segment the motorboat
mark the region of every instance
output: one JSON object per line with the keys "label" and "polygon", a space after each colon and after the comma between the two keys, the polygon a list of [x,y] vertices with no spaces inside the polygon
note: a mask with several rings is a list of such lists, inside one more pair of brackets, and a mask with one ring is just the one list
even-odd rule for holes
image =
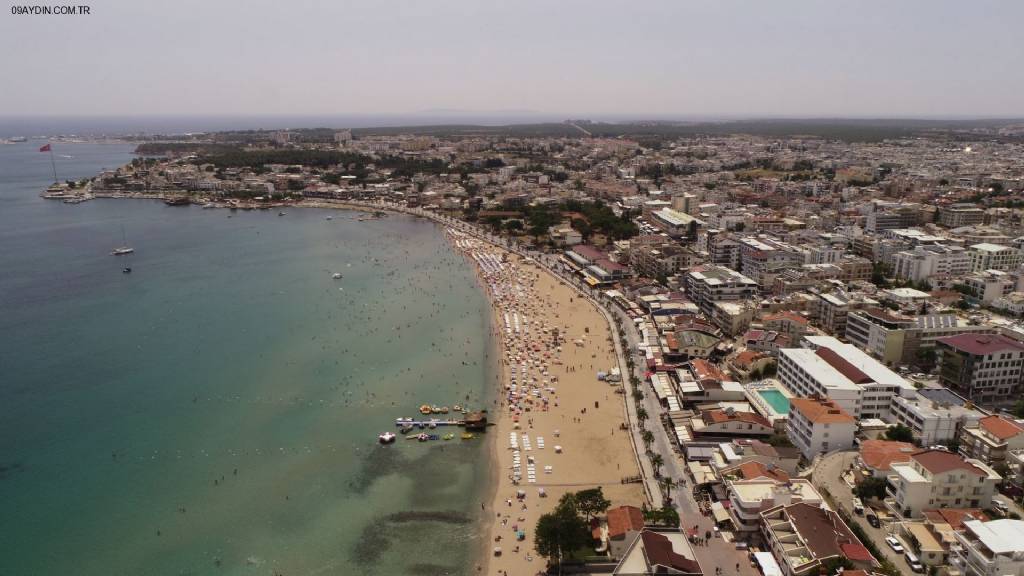
{"label": "motorboat", "polygon": [[382,444],[390,444],[395,441],[397,436],[393,433],[389,432],[385,432],[378,436],[379,442]]}
{"label": "motorboat", "polygon": [[335,279],[342,279],[343,277],[344,276],[340,273],[336,273],[338,272],[332,274],[332,278]]}
{"label": "motorboat", "polygon": [[110,254],[117,256],[130,254],[134,252],[133,248],[127,246],[123,246],[115,249]]}
{"label": "motorboat", "polygon": [[132,268],[130,267],[126,267],[122,269],[122,273],[125,274],[129,274],[132,272]]}

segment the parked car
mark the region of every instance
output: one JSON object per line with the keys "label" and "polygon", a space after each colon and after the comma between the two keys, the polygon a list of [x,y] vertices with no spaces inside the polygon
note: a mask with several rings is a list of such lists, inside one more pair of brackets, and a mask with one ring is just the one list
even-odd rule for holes
{"label": "parked car", "polygon": [[912,571],[918,573],[922,573],[925,571],[923,566],[915,555],[911,551],[906,551],[905,558],[908,564]]}
{"label": "parked car", "polygon": [[872,512],[868,512],[866,515],[866,520],[872,527],[876,528],[880,528],[880,522],[878,516]]}
{"label": "parked car", "polygon": [[892,550],[898,553],[904,553],[904,548],[899,540],[892,536],[887,536],[885,540]]}
{"label": "parked car", "polygon": [[864,515],[864,507],[862,501],[858,498],[853,498],[853,510],[855,514],[860,515]]}
{"label": "parked car", "polygon": [[1003,514],[1004,516],[1008,514],[1009,508],[1006,502],[996,499],[992,499],[992,506],[997,510]]}

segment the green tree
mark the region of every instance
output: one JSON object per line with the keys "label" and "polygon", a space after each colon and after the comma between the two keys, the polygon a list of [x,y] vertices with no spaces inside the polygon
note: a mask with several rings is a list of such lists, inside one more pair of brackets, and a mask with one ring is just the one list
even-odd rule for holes
{"label": "green tree", "polygon": [[893,441],[908,442],[913,442],[913,431],[907,426],[901,424],[897,424],[888,429],[885,434],[885,439]]}
{"label": "green tree", "polygon": [[654,473],[655,477],[661,477],[661,467],[664,463],[663,457],[659,454],[655,453],[650,458],[651,464],[654,469]]}
{"label": "green tree", "polygon": [[887,483],[885,479],[869,477],[864,479],[854,488],[853,493],[858,497],[862,499],[884,499],[886,494],[886,489]]}
{"label": "green tree", "polygon": [[505,230],[518,232],[524,230],[524,225],[522,221],[517,219],[512,219],[505,222],[504,226]]}
{"label": "green tree", "polygon": [[646,447],[650,447],[653,442],[654,438],[654,434],[649,430],[644,430],[641,435],[641,437]]}
{"label": "green tree", "polygon": [[542,515],[538,520],[535,530],[535,548],[538,553],[552,562],[560,562],[563,555],[569,554],[589,544],[592,538],[588,525],[572,507],[559,505],[555,510],[550,513]]}
{"label": "green tree", "polygon": [[592,517],[605,512],[609,507],[611,502],[605,498],[601,487],[600,487],[580,491],[575,494],[575,506],[578,513],[583,514],[584,518],[589,522]]}
{"label": "green tree", "polygon": [[648,419],[648,414],[645,408],[641,406],[642,407],[638,407],[636,411],[637,419],[642,422]]}

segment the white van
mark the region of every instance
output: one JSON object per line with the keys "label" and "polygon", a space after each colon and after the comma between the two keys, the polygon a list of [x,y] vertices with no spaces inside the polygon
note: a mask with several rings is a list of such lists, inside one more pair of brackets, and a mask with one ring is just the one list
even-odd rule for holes
{"label": "white van", "polygon": [[911,552],[908,549],[905,553],[905,558],[909,566],[913,572],[918,573],[924,573],[924,568],[917,557]]}

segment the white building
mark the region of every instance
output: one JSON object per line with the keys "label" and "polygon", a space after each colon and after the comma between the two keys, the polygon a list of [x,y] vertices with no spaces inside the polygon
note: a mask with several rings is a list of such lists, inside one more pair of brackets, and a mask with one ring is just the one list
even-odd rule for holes
{"label": "white building", "polygon": [[954,533],[958,546],[951,547],[950,561],[952,566],[965,576],[1024,576],[1024,520],[1000,519],[987,522],[976,520],[968,520],[963,523],[964,529]]}
{"label": "white building", "polygon": [[803,397],[819,396],[833,400],[845,411],[857,419],[870,418],[890,419],[892,396],[909,395],[914,387],[897,374],[856,347],[842,342],[833,337],[809,336],[804,339],[809,348],[786,348],[779,351],[778,378],[786,388],[796,396]]}
{"label": "white building", "polygon": [[965,459],[957,454],[943,450],[923,450],[912,455],[909,461],[891,464],[892,473],[889,477],[886,504],[893,512],[905,519],[920,517],[923,510],[942,508],[989,508],[997,485],[1002,479],[995,471],[977,459]]}
{"label": "white building", "polygon": [[856,429],[856,420],[835,402],[818,398],[792,398],[790,402],[790,410],[787,425],[788,438],[801,452],[807,460],[812,460],[816,455],[849,448],[853,446]]}
{"label": "white building", "polygon": [[960,246],[933,245],[920,245],[910,250],[898,252],[894,255],[893,273],[897,278],[907,279],[917,282],[922,282],[933,276],[957,277],[970,272],[972,268],[971,255]]}
{"label": "white building", "polygon": [[982,243],[969,246],[973,271],[978,272],[986,270],[996,270],[1007,271],[1019,268],[1022,262],[1022,255],[1020,251],[1011,247],[988,243]]}
{"label": "white building", "polygon": [[[968,408],[957,402],[958,398],[946,389],[925,389],[924,393],[916,389],[908,395],[896,395],[892,398],[890,412],[894,423],[906,426],[912,430],[914,438],[920,445],[926,446],[951,443],[960,429],[981,419],[984,414],[972,408]],[[940,393],[933,398],[923,395],[936,390]]]}

